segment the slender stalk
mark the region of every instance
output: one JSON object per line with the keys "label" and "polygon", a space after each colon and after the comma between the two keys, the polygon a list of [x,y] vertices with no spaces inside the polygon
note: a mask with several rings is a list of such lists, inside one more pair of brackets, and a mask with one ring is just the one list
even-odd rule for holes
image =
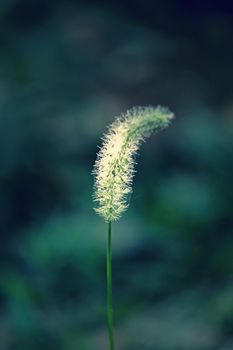
{"label": "slender stalk", "polygon": [[113,325],[113,313],[112,292],[112,250],[111,243],[112,223],[108,221],[108,229],[107,250],[106,262],[107,272],[107,310],[108,330],[109,342],[110,350],[114,350],[114,346]]}

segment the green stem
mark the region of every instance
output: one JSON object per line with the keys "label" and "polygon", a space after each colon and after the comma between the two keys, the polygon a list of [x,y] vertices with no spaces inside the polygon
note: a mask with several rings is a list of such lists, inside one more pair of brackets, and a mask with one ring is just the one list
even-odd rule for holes
{"label": "green stem", "polygon": [[108,230],[107,251],[107,257],[106,263],[107,271],[107,310],[108,328],[108,332],[109,340],[110,350],[114,350],[114,346],[113,325],[113,314],[112,293],[112,250],[111,243],[112,223],[108,221]]}

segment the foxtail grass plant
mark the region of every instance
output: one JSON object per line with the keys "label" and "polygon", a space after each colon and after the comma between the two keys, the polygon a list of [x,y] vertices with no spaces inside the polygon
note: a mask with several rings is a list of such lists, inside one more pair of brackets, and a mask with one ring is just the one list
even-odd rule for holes
{"label": "foxtail grass plant", "polygon": [[95,211],[102,216],[107,224],[107,252],[106,256],[107,290],[107,312],[109,345],[109,349],[114,350],[113,319],[112,286],[112,249],[111,245],[112,237],[112,222],[118,220],[129,205],[129,197],[132,192],[132,182],[135,171],[134,169],[135,163],[135,156],[142,142],[153,133],[165,128],[169,125],[174,116],[168,109],[159,106],[155,108],[150,106],[148,107],[135,107],[127,111],[126,114],[119,117],[110,125],[108,131],[103,138],[103,143],[97,156],[93,171],[94,179],[94,200],[97,204]]}

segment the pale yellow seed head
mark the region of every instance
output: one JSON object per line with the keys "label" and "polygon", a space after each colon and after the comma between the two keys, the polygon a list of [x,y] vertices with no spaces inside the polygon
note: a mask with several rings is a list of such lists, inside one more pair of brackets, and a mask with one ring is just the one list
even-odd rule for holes
{"label": "pale yellow seed head", "polygon": [[134,173],[134,157],[141,143],[145,138],[150,136],[151,133],[167,127],[174,116],[168,109],[159,106],[155,108],[150,106],[148,107],[135,107],[129,110],[112,124],[110,125],[108,133],[103,137],[103,144],[97,156],[93,171],[95,179],[94,198],[98,205],[95,211],[103,217],[107,222],[111,222],[117,220],[129,205],[128,201],[129,195],[132,191],[132,180]]}

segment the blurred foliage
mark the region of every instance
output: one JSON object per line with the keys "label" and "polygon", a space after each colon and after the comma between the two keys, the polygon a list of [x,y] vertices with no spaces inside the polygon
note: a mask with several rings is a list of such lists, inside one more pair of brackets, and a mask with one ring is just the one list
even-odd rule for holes
{"label": "blurred foliage", "polygon": [[0,151],[0,191],[1,272],[0,289],[0,350],[35,350],[39,349],[74,350],[107,350],[105,310],[105,224],[92,211],[92,169],[101,135],[114,117],[134,105],[157,104],[168,106],[177,116],[172,126],[145,144],[139,157],[131,206],[120,222],[114,225],[114,300],[115,304],[117,349],[180,350],[231,350],[233,346],[233,222],[232,212],[233,192],[233,121],[232,60],[233,8],[226,2],[169,0],[165,2],[145,0],[111,2],[79,1],[58,1],[2,0],[0,6]]}

